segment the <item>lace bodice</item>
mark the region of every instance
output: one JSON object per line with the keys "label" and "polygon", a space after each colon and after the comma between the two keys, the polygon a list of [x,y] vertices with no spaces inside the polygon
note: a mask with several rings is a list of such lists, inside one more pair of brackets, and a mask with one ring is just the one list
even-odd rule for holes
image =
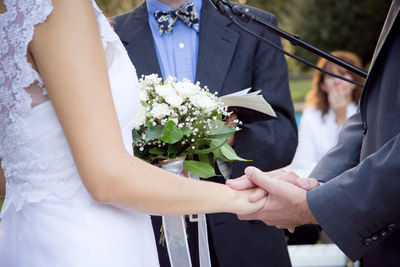
{"label": "lace bodice", "polygon": [[[16,209],[20,209],[25,202],[38,202],[50,194],[67,198],[80,190],[84,190],[67,143],[43,84],[41,77],[27,60],[27,54],[28,46],[33,37],[35,25],[44,22],[53,9],[51,0],[4,0],[8,11],[0,16],[0,156],[7,183],[6,190],[6,200],[3,207],[3,212],[13,204]],[[105,50],[113,97],[125,144],[129,152],[131,145],[130,129],[138,104],[138,96],[137,79],[134,68],[119,39],[94,1],[92,0],[98,23],[102,42]],[[32,103],[34,89],[39,88],[43,96],[36,103]]]}

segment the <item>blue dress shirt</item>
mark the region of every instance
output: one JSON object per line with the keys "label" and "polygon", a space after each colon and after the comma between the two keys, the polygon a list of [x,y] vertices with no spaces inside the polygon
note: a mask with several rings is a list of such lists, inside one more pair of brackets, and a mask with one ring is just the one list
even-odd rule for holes
{"label": "blue dress shirt", "polygon": [[[196,77],[197,57],[198,53],[199,33],[192,28],[187,27],[187,25],[178,19],[172,31],[168,34],[160,34],[158,25],[154,16],[154,11],[170,11],[175,9],[156,0],[146,0],[149,24],[151,30],[162,75],[165,80],[169,76],[176,77],[180,81],[185,78],[195,82]],[[202,4],[202,0],[192,0],[199,15],[199,22]]]}

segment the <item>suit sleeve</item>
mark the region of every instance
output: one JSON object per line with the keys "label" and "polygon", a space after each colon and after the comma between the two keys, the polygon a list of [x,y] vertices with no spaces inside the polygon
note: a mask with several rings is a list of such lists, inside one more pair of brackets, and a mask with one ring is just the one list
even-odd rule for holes
{"label": "suit sleeve", "polygon": [[362,140],[363,136],[362,123],[360,112],[358,111],[347,120],[339,134],[338,144],[329,151],[324,156],[313,170],[309,176],[317,179],[317,180],[325,182],[337,176],[347,170],[354,167],[359,163]]}
{"label": "suit sleeve", "polygon": [[307,193],[307,199],[312,212],[326,233],[353,261],[359,259],[368,250],[379,244],[382,240],[390,236],[400,224],[400,166],[399,162],[400,154],[400,133],[390,140],[376,152],[365,159],[356,166],[348,170],[321,186]]}
{"label": "suit sleeve", "polygon": [[[288,73],[287,64],[282,53],[259,41],[254,56],[252,76],[252,90],[262,90],[263,97],[271,104],[277,115],[277,119],[257,117],[257,114],[238,117],[243,123],[242,130],[236,133],[235,138],[235,150],[241,157],[254,160],[250,162],[238,162],[233,165],[233,178],[242,175],[244,167],[251,165],[266,171],[284,167],[290,163],[294,155],[297,144],[297,132],[296,123],[294,117],[294,111],[288,84]],[[263,33],[263,37],[280,46],[281,46],[280,38],[265,30]],[[272,14],[268,14],[267,20],[276,25],[276,18]]]}

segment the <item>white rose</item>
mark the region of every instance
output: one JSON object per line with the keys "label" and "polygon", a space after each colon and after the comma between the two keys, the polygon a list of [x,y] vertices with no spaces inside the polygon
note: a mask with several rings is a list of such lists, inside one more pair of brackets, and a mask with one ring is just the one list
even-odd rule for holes
{"label": "white rose", "polygon": [[177,93],[181,96],[185,98],[189,97],[196,94],[200,92],[201,90],[200,86],[194,84],[187,80],[182,81],[184,82],[178,82],[175,86]]}
{"label": "white rose", "polygon": [[155,90],[158,95],[164,97],[164,98],[168,96],[169,95],[176,94],[176,91],[174,87],[168,84],[164,85],[159,85],[155,87]]}
{"label": "white rose", "polygon": [[145,124],[146,118],[146,110],[142,105],[139,109],[137,114],[136,114],[133,126],[134,129],[136,129]]}
{"label": "white rose", "polygon": [[160,119],[165,117],[171,114],[172,112],[172,111],[167,104],[163,103],[160,104],[156,103],[155,103],[152,108],[151,113],[154,118]]}
{"label": "white rose", "polygon": [[183,101],[183,98],[175,93],[176,94],[171,94],[165,97],[165,101],[172,106],[177,108],[180,107]]}
{"label": "white rose", "polygon": [[208,113],[218,108],[217,104],[205,93],[201,93],[191,96],[189,98],[193,105],[204,110],[204,112]]}

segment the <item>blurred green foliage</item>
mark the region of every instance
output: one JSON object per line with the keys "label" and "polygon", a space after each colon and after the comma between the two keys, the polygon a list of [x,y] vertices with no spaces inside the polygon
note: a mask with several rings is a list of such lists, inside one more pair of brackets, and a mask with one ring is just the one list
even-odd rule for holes
{"label": "blurred green foliage", "polygon": [[291,95],[293,102],[304,102],[305,97],[309,90],[310,92],[312,85],[312,79],[300,79],[298,80],[290,80],[289,83]]}
{"label": "blurred green foliage", "polygon": [[143,2],[143,0],[95,0],[104,13],[107,17],[111,17],[119,14],[124,13],[133,9]]}
{"label": "blurred green foliage", "polygon": [[[289,32],[299,34],[301,39],[319,48],[328,52],[336,50],[345,50],[353,52],[360,56],[365,64],[368,64],[372,57],[375,46],[387,12],[392,1],[390,0],[342,0],[338,1],[334,0],[287,0],[283,1],[277,0],[247,0],[247,4],[259,7],[259,8],[270,11],[276,14],[280,23],[280,27]],[[299,47],[293,47],[294,53],[315,63],[319,58]],[[301,68],[306,69],[305,65],[299,63]]]}

